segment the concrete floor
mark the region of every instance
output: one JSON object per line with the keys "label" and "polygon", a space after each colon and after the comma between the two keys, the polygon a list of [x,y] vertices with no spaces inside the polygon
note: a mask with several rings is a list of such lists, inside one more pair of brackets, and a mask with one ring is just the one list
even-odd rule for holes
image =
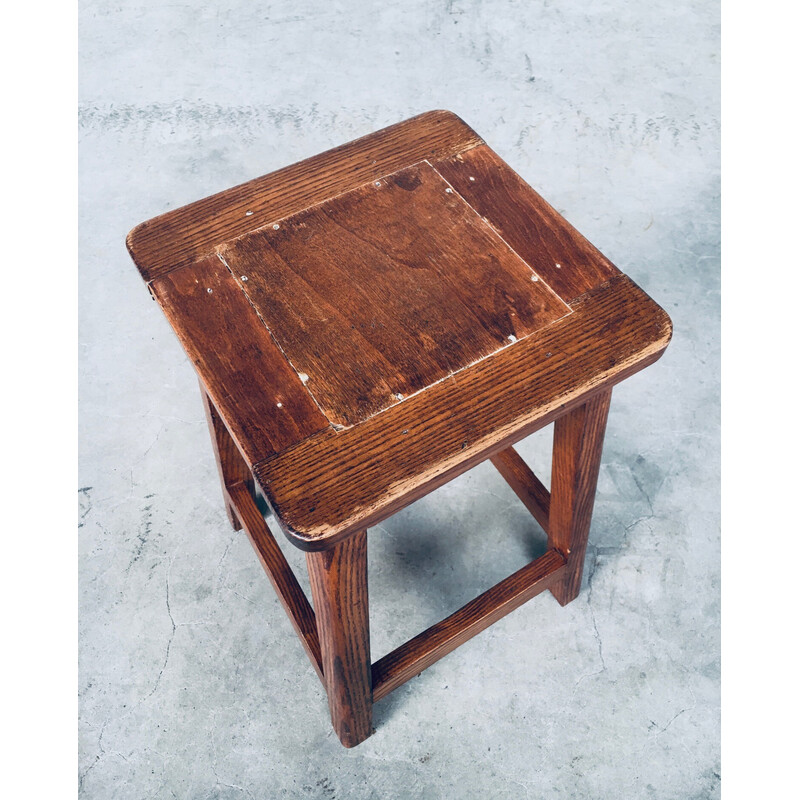
{"label": "concrete floor", "polygon": [[[718,10],[716,2],[428,2],[225,2],[209,4],[83,0],[81,13],[80,200],[81,362],[80,483],[80,785],[83,798],[711,798],[719,796],[719,249]],[[193,370],[124,250],[125,233],[146,218],[433,107],[455,110],[595,244],[669,311],[676,330],[664,359],[615,389],[582,594],[563,610],[548,593],[515,612],[375,706],[376,735],[354,750],[344,750],[330,729],[324,695],[244,535],[232,533],[225,517]],[[378,657],[529,560],[543,544],[535,523],[490,466],[483,465],[371,531],[370,582],[374,657]],[[518,448],[547,481],[550,433],[543,430]],[[302,556],[288,553],[302,573]]]}

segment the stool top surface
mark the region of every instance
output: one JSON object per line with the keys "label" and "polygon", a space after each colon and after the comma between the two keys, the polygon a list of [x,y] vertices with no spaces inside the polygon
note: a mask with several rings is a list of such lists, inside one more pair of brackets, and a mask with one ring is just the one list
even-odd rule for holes
{"label": "stool top surface", "polygon": [[128,250],[192,360],[207,391],[291,540],[305,549],[320,549],[379,519],[554,418],[562,410],[656,360],[668,343],[672,328],[668,316],[520,178],[459,118],[448,112],[429,112],[305,161],[150,220],[129,233]]}

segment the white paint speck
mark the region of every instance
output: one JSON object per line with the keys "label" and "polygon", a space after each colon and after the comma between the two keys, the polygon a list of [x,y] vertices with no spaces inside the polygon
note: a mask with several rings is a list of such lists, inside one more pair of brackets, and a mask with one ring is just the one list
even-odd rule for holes
{"label": "white paint speck", "polygon": [[241,276],[241,281],[245,282],[248,281],[248,277],[244,275]]}
{"label": "white paint speck", "polygon": [[444,190],[448,193],[452,193],[453,192],[452,188],[448,187]]}
{"label": "white paint speck", "polygon": [[517,337],[514,335],[512,334],[508,336],[508,340],[513,343],[517,341]]}
{"label": "white paint speck", "polygon": [[396,399],[401,400],[403,399],[403,394],[399,393],[398,393],[394,396],[396,396]]}
{"label": "white paint speck", "polygon": [[475,177],[470,175],[469,180],[474,182],[475,181]]}
{"label": "white paint speck", "polygon": [[283,406],[284,405],[280,402],[277,403],[277,408],[282,408]]}
{"label": "white paint speck", "polygon": [[374,185],[377,187],[379,187],[381,186],[381,182],[380,181],[376,181]]}
{"label": "white paint speck", "polygon": [[207,288],[207,291],[209,294],[213,293],[213,289],[211,288]]}
{"label": "white paint speck", "polygon": [[253,211],[251,210],[249,210],[245,212],[246,217],[247,216],[251,216],[253,215]]}
{"label": "white paint speck", "polygon": [[555,267],[559,269],[561,268],[561,264],[556,262]]}
{"label": "white paint speck", "polygon": [[277,223],[276,223],[272,226],[274,230],[278,230],[280,227],[281,226]]}
{"label": "white paint speck", "polygon": [[530,279],[534,282],[538,282],[539,281],[539,277],[537,275],[533,274]]}
{"label": "white paint speck", "polygon": [[309,381],[309,376],[305,373],[299,373],[299,377],[302,383],[305,384]]}

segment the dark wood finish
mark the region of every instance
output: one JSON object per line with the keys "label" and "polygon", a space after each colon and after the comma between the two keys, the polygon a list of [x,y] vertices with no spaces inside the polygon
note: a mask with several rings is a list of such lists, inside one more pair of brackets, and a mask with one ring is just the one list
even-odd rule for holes
{"label": "dark wood finish", "polygon": [[482,145],[433,164],[475,210],[497,229],[505,240],[550,286],[565,302],[570,302],[588,290],[619,274],[619,270],[525,182],[487,146]]}
{"label": "dark wood finish", "polygon": [[374,180],[425,159],[441,159],[482,143],[481,138],[458,117],[447,111],[431,111],[389,127],[290,166],[154,218],[134,228],[127,237],[128,250],[146,281],[202,259],[212,253],[216,247],[236,237],[302,210],[366,182]]}
{"label": "dark wood finish", "polygon": [[229,488],[229,494],[237,516],[241,521],[268,577],[290,619],[311,662],[324,685],[321,651],[315,614],[304,593],[254,501],[250,492],[243,482]]}
{"label": "dark wood finish", "polygon": [[[382,517],[538,428],[584,396],[622,379],[655,360],[670,338],[668,315],[623,276],[452,114],[432,112],[147,223],[131,234],[132,254],[192,359],[220,415],[294,543],[307,550],[321,549]],[[195,259],[214,250],[231,265],[229,270],[213,257]],[[242,216],[263,200],[251,217]]]}
{"label": "dark wood finish", "polygon": [[352,748],[372,734],[372,703],[367,574],[367,531],[363,530],[323,552],[306,554],[314,604],[319,622],[323,669],[333,727],[343,744]]}
{"label": "dark wood finish", "polygon": [[669,317],[624,275],[575,300],[572,314],[417,395],[346,431],[327,430],[255,466],[255,475],[289,536],[301,549],[321,549],[362,527],[372,526],[419,497],[557,418],[564,410],[655,361],[665,349],[672,333]]}
{"label": "dark wood finish", "polygon": [[377,661],[372,668],[373,699],[377,701],[504,616],[554,584],[565,571],[565,558],[557,551],[549,549],[546,553],[474,599],[450,616],[429,628]]}
{"label": "dark wood finish", "polygon": [[605,430],[612,392],[608,390],[595,396],[577,408],[558,418],[555,423],[552,468],[549,544],[567,556],[567,569],[561,581],[550,590],[562,606],[576,598],[579,593],[598,476]]}
{"label": "dark wood finish", "polygon": [[[667,314],[604,257],[452,113],[439,111],[425,114],[146,222],[129,233],[128,249],[199,374],[228,514],[234,526],[243,525],[327,692],[334,729],[348,748],[371,735],[371,704],[545,588],[564,605],[579,591],[612,386],[660,358],[673,331]],[[366,529],[488,457],[549,535],[547,553],[375,663],[370,665]],[[316,616],[255,504],[253,475],[290,540],[306,553]],[[549,493],[511,445],[555,420],[552,487]]]}
{"label": "dark wood finish", "polygon": [[244,236],[219,251],[294,369],[306,376],[306,387],[334,425],[352,426],[570,313],[569,309],[528,266],[428,163],[421,162],[282,220],[279,225]]}
{"label": "dark wood finish", "polygon": [[238,531],[242,527],[234,511],[229,494],[229,488],[240,483],[246,485],[250,492],[254,492],[254,483],[252,475],[236,445],[227,430],[201,382],[200,383],[201,395],[208,425],[211,436],[213,449],[222,487],[224,503],[229,520],[233,528]]}
{"label": "dark wood finish", "polygon": [[524,461],[511,446],[491,457],[491,461],[509,485],[533,516],[545,532],[549,530],[549,521],[550,493]]}
{"label": "dark wood finish", "polygon": [[251,466],[267,454],[281,451],[330,425],[305,389],[300,379],[275,346],[268,331],[253,311],[247,298],[224,264],[213,257],[195,264],[192,270],[179,271],[153,281],[151,287],[194,365],[208,393],[244,456]]}

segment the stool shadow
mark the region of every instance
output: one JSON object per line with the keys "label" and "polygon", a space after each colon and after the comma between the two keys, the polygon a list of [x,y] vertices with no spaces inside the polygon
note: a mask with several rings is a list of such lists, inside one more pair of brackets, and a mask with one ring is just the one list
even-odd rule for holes
{"label": "stool shadow", "polygon": [[[391,531],[386,524],[371,534],[369,545],[377,550],[383,571],[392,584],[401,584],[411,590],[419,587],[420,592],[413,592],[416,601],[421,601],[432,612],[450,614],[509,575],[545,553],[547,548],[546,535],[532,519],[505,524],[502,530],[471,530],[466,533],[456,524],[439,524],[427,521],[423,526],[405,523],[400,514],[397,520],[391,520]],[[388,532],[392,543],[378,541],[382,532]]]}
{"label": "stool shadow", "polygon": [[[521,505],[521,513],[494,519],[485,526],[476,524],[475,515],[469,520],[459,518],[457,513],[443,520],[430,513],[436,503],[435,495],[419,501],[371,531],[370,546],[379,567],[379,576],[373,576],[377,583],[387,584],[370,592],[371,607],[376,608],[388,594],[400,599],[404,607],[392,611],[409,619],[409,624],[395,623],[401,628],[409,628],[415,621],[422,623],[414,629],[403,629],[401,640],[392,642],[389,650],[450,615],[482,593],[544,553],[547,548],[546,535]],[[395,709],[401,705],[415,678],[408,685],[398,688],[375,706],[375,724],[379,725],[391,718]],[[385,607],[378,612],[386,613]]]}

